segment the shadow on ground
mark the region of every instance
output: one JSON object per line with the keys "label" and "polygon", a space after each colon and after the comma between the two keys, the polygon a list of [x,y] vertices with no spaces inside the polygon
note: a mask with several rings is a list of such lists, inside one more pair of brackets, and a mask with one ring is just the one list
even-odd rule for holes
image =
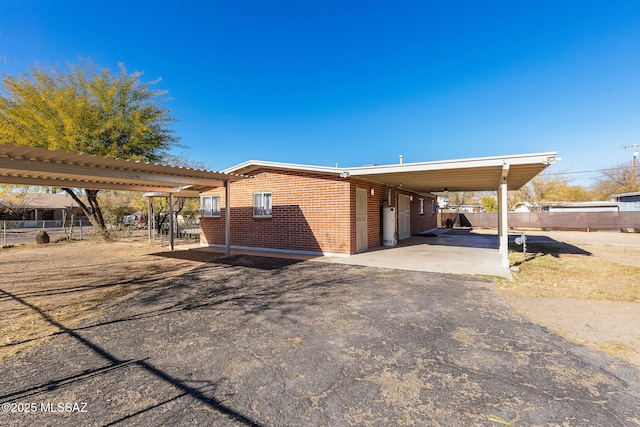
{"label": "shadow on ground", "polygon": [[[492,280],[451,275],[282,260],[275,258],[237,256],[230,260],[210,259],[189,272],[149,289],[110,310],[103,319],[71,329],[48,317],[63,333],[26,356],[0,365],[0,402],[86,402],[86,412],[52,413],[0,413],[1,425],[258,425],[267,426],[290,425],[488,425],[631,425],[637,422],[640,391],[635,368],[566,341],[512,312],[493,288]],[[38,312],[39,308],[20,296],[6,295]]]}
{"label": "shadow on ground", "polygon": [[190,250],[176,251],[165,251],[152,254],[154,256],[177,259],[231,266],[240,266],[266,270],[272,270],[281,268],[301,262],[301,260],[297,260],[278,257],[245,256],[237,255],[225,258],[224,254],[205,250],[195,249]]}
{"label": "shadow on ground", "polygon": [[[432,245],[455,246],[482,248],[491,248],[498,249],[498,238],[497,234],[490,234],[474,232],[472,228],[455,228],[451,229],[441,229],[436,233],[431,233],[417,234],[416,236],[422,237],[422,242]],[[535,232],[524,232],[527,240],[527,246],[533,251],[540,251],[552,254],[573,254],[589,256],[592,254],[583,249],[568,243],[556,240],[550,237],[541,235],[536,235]],[[523,233],[510,231],[509,238],[509,250],[522,251],[522,246],[515,243],[515,239]]]}

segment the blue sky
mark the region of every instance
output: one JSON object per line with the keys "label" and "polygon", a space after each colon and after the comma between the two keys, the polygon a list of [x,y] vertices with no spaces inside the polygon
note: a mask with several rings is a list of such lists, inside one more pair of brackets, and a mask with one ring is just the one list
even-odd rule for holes
{"label": "blue sky", "polygon": [[75,62],[80,55],[114,71],[122,61],[130,71],[143,71],[145,80],[163,79],[156,87],[167,90],[171,99],[166,105],[178,120],[174,128],[187,148],[176,151],[218,170],[252,159],[336,166],[395,163],[403,153],[406,162],[426,161],[558,150],[562,161],[548,170],[572,172],[573,184],[586,185],[596,174],[579,172],[607,168],[632,159],[632,150],[621,147],[640,142],[640,1],[634,1],[336,1],[144,1],[68,1],[0,0],[0,73],[20,73],[35,65]]}

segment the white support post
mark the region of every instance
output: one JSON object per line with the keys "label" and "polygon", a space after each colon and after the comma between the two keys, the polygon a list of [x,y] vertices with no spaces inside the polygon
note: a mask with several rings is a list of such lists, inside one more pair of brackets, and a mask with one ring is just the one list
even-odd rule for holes
{"label": "white support post", "polygon": [[174,199],[173,197],[173,193],[169,193],[169,220],[170,218],[169,225],[169,245],[170,251],[174,251],[174,218],[173,203]]}
{"label": "white support post", "polygon": [[152,210],[151,219],[151,230],[152,228],[151,239],[152,243],[154,243],[157,232],[156,228],[157,226],[156,217],[155,219],[154,204],[152,199],[151,206]]}
{"label": "white support post", "polygon": [[148,236],[149,242],[152,242],[152,219],[151,219],[153,215],[152,206],[152,199],[149,195],[148,200],[148,217],[147,221],[148,229]]}
{"label": "white support post", "polygon": [[497,217],[498,223],[497,227],[498,233],[498,237],[499,251],[501,255],[502,253],[501,239],[502,233],[502,218],[501,214],[502,198],[500,183],[497,190],[497,195],[498,213]]}
{"label": "white support post", "polygon": [[224,181],[225,193],[225,257],[231,257],[230,246],[230,215],[231,211],[230,200],[230,184],[228,180]]}
{"label": "white support post", "polygon": [[499,235],[499,250],[501,255],[503,268],[509,268],[508,251],[508,217],[507,194],[507,182],[506,178],[503,178],[498,189],[498,201]]}

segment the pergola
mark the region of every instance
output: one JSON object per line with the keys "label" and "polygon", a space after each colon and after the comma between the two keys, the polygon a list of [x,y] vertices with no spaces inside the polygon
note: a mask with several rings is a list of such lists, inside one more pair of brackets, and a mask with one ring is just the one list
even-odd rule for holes
{"label": "pergola", "polygon": [[[0,183],[9,184],[113,190],[134,191],[166,195],[169,199],[170,218],[173,218],[173,197],[198,197],[201,192],[211,188],[225,186],[228,207],[230,183],[247,177],[240,175],[164,165],[160,164],[119,159],[18,145],[5,143],[0,145]],[[230,210],[226,209],[225,228],[226,256],[230,256]],[[174,249],[173,232],[173,220],[170,220],[170,249]]]}

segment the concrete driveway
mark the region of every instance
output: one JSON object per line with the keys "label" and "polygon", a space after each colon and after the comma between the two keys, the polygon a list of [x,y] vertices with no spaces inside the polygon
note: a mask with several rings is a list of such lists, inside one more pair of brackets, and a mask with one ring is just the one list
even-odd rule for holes
{"label": "concrete driveway", "polygon": [[[212,261],[113,307],[102,319],[94,319],[72,330],[48,317],[62,332],[29,354],[0,365],[1,426],[121,426],[154,425],[191,426],[380,426],[401,425],[430,426],[523,426],[546,425],[571,426],[631,426],[640,424],[640,384],[635,367],[569,342],[514,313],[494,290],[493,280],[474,277],[237,255],[231,259]],[[189,257],[190,250],[156,256]],[[35,310],[39,309],[17,296],[10,297]]]}

